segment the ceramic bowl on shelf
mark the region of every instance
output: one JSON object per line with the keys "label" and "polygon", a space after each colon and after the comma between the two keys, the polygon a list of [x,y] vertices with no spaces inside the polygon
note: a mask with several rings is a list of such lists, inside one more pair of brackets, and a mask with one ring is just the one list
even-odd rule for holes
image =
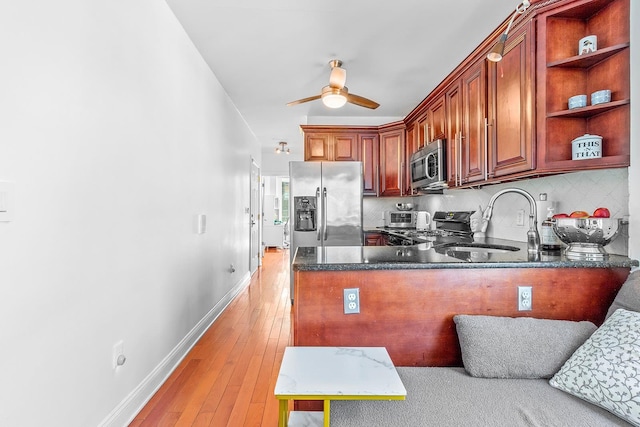
{"label": "ceramic bowl on shelf", "polygon": [[595,105],[610,102],[611,98],[611,91],[609,90],[601,90],[599,91],[593,92],[591,95],[591,105]]}
{"label": "ceramic bowl on shelf", "polygon": [[568,101],[568,108],[571,109],[585,107],[587,104],[587,96],[584,94],[579,94],[581,95],[576,95],[569,98]]}

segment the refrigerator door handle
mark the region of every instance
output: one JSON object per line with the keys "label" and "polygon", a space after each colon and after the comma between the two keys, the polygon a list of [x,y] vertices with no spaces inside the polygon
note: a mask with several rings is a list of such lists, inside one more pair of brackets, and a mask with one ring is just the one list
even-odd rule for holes
{"label": "refrigerator door handle", "polygon": [[[316,232],[317,236],[317,240],[320,241],[321,239],[321,235],[322,229],[321,225],[317,225],[316,227],[317,231]],[[316,200],[319,201],[320,201],[320,187],[317,187],[316,190]],[[316,224],[318,224],[319,218],[316,218]]]}
{"label": "refrigerator door handle", "polygon": [[323,232],[323,242],[327,240],[327,190],[325,186],[323,189],[322,207],[323,213],[322,212]]}

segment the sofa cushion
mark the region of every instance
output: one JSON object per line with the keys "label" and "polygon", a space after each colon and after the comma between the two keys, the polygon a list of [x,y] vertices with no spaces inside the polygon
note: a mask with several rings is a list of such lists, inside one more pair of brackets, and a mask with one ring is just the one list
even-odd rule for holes
{"label": "sofa cushion", "polygon": [[549,383],[553,386],[604,408],[635,425],[640,427],[640,313],[619,308],[567,361]]}
{"label": "sofa cushion", "polygon": [[640,312],[640,269],[633,270],[625,282],[622,286],[607,313],[606,318],[609,318],[617,309],[622,308],[632,311]]}
{"label": "sofa cushion", "polygon": [[529,427],[540,426],[548,427],[589,426],[596,427],[630,426],[627,422],[599,407],[550,386],[547,379],[496,379],[478,378],[468,375],[463,368],[431,367],[398,367],[397,371],[407,391],[406,400],[381,401],[375,400],[358,401],[336,400],[331,402],[331,427],[503,427],[508,426]]}
{"label": "sofa cushion", "polygon": [[490,378],[549,378],[556,373],[563,364],[573,353],[597,329],[593,323],[586,321],[579,322],[529,318],[519,318],[473,315],[455,315],[454,319],[460,344],[464,367],[471,376]]}

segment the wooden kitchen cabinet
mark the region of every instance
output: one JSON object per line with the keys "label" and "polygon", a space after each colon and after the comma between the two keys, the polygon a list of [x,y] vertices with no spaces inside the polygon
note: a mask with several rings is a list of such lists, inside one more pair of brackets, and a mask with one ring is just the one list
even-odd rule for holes
{"label": "wooden kitchen cabinet", "polygon": [[[485,58],[507,26],[507,20],[490,35],[401,122],[366,128],[377,136],[377,150],[374,136],[361,136],[363,127],[343,127],[337,140],[335,130],[325,126],[305,126],[305,160],[363,160],[365,168],[365,194],[383,196],[411,196],[409,161],[412,154],[433,139],[446,138],[448,188],[463,188],[523,178],[583,170],[630,166],[630,0],[551,0],[543,2],[534,2],[525,14],[516,18],[506,43],[503,59],[496,64]],[[588,133],[603,137],[602,157],[572,161],[572,140]],[[589,35],[597,35],[597,51],[578,55],[578,41]],[[611,89],[611,102],[590,106],[591,92]],[[568,110],[568,97],[586,93],[588,100],[587,107]]]}
{"label": "wooden kitchen cabinet", "polygon": [[387,238],[385,233],[374,231],[367,231],[364,236],[365,246],[386,246],[387,242]]}
{"label": "wooden kitchen cabinet", "polygon": [[343,126],[321,125],[300,125],[304,135],[305,150],[304,155],[305,161],[363,161],[363,195],[376,197],[379,193],[379,135],[377,126]]}
{"label": "wooden kitchen cabinet", "polygon": [[359,144],[361,152],[360,160],[363,162],[363,195],[368,196],[377,196],[379,192],[379,141],[378,132],[373,133],[359,134]]}
{"label": "wooden kitchen cabinet", "polygon": [[405,151],[404,136],[405,128],[403,122],[397,122],[380,128],[380,168],[379,172],[380,176],[380,196],[401,196],[406,195],[405,186],[406,181],[405,174]]}
{"label": "wooden kitchen cabinet", "polygon": [[488,144],[487,137],[488,128],[487,117],[486,76],[487,60],[482,57],[463,74],[461,79],[462,95],[462,129],[458,139],[459,185],[469,184],[486,180]]}
{"label": "wooden kitchen cabinet", "polygon": [[302,126],[304,133],[304,157],[305,161],[355,161],[360,160],[359,155],[359,147],[358,134],[349,130],[339,131],[340,130],[330,131],[327,128],[315,130],[309,127]]}
{"label": "wooden kitchen cabinet", "polygon": [[[445,138],[446,130],[446,121],[445,100],[445,96],[440,96],[430,103],[428,105],[427,110],[426,125],[424,138],[426,143],[427,143],[436,139],[440,139]],[[424,146],[423,142],[422,146]]]}
{"label": "wooden kitchen cabinet", "polygon": [[[537,112],[537,152],[538,170],[544,172],[556,172],[630,166],[630,4],[629,0],[563,2],[563,5],[541,14],[538,18],[536,83],[539,102]],[[587,133],[602,136],[602,158],[572,160],[572,140]],[[579,55],[578,41],[588,35],[597,35],[597,51]],[[604,89],[611,89],[611,102],[591,106],[591,93]],[[579,94],[587,94],[587,107],[568,110],[568,98]]]}
{"label": "wooden kitchen cabinet", "polygon": [[535,167],[533,117],[533,50],[531,46],[532,21],[527,21],[509,35],[502,61],[495,63],[486,60],[486,52],[482,51],[457,81],[453,82],[445,92],[446,118],[449,158],[449,187],[484,184],[505,176],[531,170]]}
{"label": "wooden kitchen cabinet", "polygon": [[445,100],[447,123],[446,137],[447,141],[445,153],[447,168],[447,183],[450,189],[457,186],[460,175],[460,141],[462,137],[462,87],[461,80],[456,80],[445,90]]}
{"label": "wooden kitchen cabinet", "polygon": [[413,194],[413,190],[411,189],[410,160],[412,155],[419,150],[418,137],[419,124],[416,121],[407,126],[405,133],[405,163],[407,166],[404,172],[404,193],[408,195]]}
{"label": "wooden kitchen cabinet", "polygon": [[416,129],[417,149],[423,148],[427,143],[436,139],[440,139],[446,137],[446,121],[445,100],[445,96],[439,96],[434,99],[429,101],[424,108],[424,112],[417,120],[415,124]]}
{"label": "wooden kitchen cabinet", "polygon": [[487,179],[491,179],[531,170],[535,167],[533,115],[535,106],[533,102],[535,52],[531,45],[533,38],[533,23],[529,19],[509,34],[502,60],[496,63],[487,60],[488,70],[488,164]]}

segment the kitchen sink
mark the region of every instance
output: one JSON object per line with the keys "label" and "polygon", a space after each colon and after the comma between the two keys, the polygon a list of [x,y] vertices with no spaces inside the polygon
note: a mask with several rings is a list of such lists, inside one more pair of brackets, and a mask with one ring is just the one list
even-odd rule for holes
{"label": "kitchen sink", "polygon": [[479,243],[473,242],[475,243],[450,243],[442,246],[446,251],[467,252],[499,253],[505,253],[518,251],[521,249],[515,246],[494,244]]}

